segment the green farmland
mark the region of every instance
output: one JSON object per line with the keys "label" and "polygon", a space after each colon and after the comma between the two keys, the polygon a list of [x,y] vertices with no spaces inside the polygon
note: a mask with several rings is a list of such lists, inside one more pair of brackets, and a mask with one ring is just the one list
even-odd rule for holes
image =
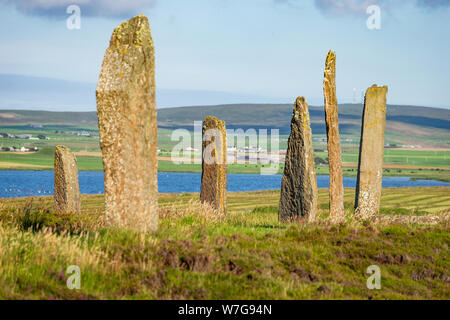
{"label": "green farmland", "polygon": [[[59,145],[65,145],[75,152],[80,153],[77,156],[79,169],[84,171],[97,170],[102,170],[102,164],[97,129],[93,127],[81,127],[52,125],[41,128],[32,128],[22,125],[0,127],[0,132],[6,132],[13,135],[30,134],[34,137],[44,135],[49,140],[40,140],[0,138],[0,147],[38,147],[39,151],[30,153],[0,152],[0,170],[51,170],[53,166],[54,146]],[[385,148],[384,157],[385,169],[383,175],[388,176],[408,176],[418,179],[436,179],[450,182],[450,150],[446,149],[410,149],[406,150],[391,148]],[[172,141],[173,130],[158,127],[159,171],[168,172],[201,172],[201,165],[188,163],[176,164],[170,161],[171,152],[180,140]],[[355,176],[358,159],[358,150],[357,137],[347,135],[343,135],[344,142],[342,144],[344,168],[344,176]],[[243,163],[245,164],[229,164],[228,173],[242,173],[259,174],[263,166],[267,168],[268,164]],[[316,156],[327,162],[326,142],[319,141],[325,138],[325,135],[313,135],[313,142]],[[285,150],[288,135],[279,135],[279,150]],[[328,165],[317,165],[317,174],[328,174]],[[91,136],[77,136],[70,133],[81,132],[93,135]],[[251,139],[246,139],[244,144],[249,147]],[[281,164],[278,172],[282,173],[283,165]],[[200,153],[196,151],[196,157],[200,158]]]}
{"label": "green farmland", "polygon": [[[384,163],[386,164],[410,166],[415,166],[427,168],[433,167],[434,168],[450,168],[450,151],[431,151],[411,150],[407,150],[385,149],[384,154]],[[358,159],[359,155],[358,151],[351,152],[343,152],[342,159],[344,163],[358,163]],[[326,152],[317,152],[315,155],[326,158],[328,156]]]}

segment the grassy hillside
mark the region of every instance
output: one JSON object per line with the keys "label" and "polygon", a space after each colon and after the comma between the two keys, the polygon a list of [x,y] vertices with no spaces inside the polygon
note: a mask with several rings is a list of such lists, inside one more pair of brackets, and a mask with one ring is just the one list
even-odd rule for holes
{"label": "grassy hillside", "polygon": [[[376,226],[349,221],[345,226],[330,226],[323,219],[327,215],[328,190],[320,190],[319,221],[313,225],[280,224],[277,220],[278,192],[229,193],[227,217],[219,217],[209,208],[198,203],[199,194],[173,194],[160,196],[160,228],[156,234],[139,234],[123,230],[105,229],[103,219],[103,196],[83,196],[83,213],[77,216],[59,215],[52,212],[51,198],[1,200],[0,210],[0,299],[278,299],[450,299],[450,271],[449,188],[383,189],[380,224]],[[65,270],[70,265],[78,265],[81,271],[81,290],[67,289]],[[381,290],[368,290],[366,268],[375,264],[381,268]],[[345,205],[347,214],[351,214],[353,190],[346,189]]]}
{"label": "grassy hillside", "polygon": [[[0,137],[0,147],[36,147],[41,150],[37,153],[20,154],[8,152],[0,152],[0,169],[12,169],[29,170],[52,169],[54,147],[60,144],[65,145],[77,153],[79,170],[102,170],[98,137],[73,136],[72,132],[86,132],[98,134],[96,113],[74,113],[33,111],[1,110],[0,115],[0,132],[16,135],[31,134],[35,137],[45,135],[49,140],[14,139]],[[398,106],[388,106],[388,118],[385,142],[391,144],[404,145],[419,145],[429,149],[410,149],[385,148],[385,176],[410,176],[416,178],[429,178],[450,181],[450,173],[450,110],[420,107]],[[279,139],[279,150],[286,150],[292,109],[292,105],[223,105],[219,106],[187,107],[158,110],[158,145],[160,153],[159,171],[200,172],[200,166],[190,164],[176,165],[169,161],[173,147],[178,144],[179,140],[172,141],[173,129],[182,128],[192,129],[193,121],[200,121],[207,115],[214,115],[226,120],[228,128],[279,128],[281,132]],[[340,126],[345,176],[354,176],[359,154],[360,125],[362,109],[362,105],[340,105]],[[310,107],[315,155],[325,160],[328,156],[325,135],[323,107]],[[260,173],[261,164],[230,164],[229,173]],[[328,174],[328,167],[318,167],[317,174]],[[45,125],[41,128],[29,124],[35,125],[40,124]]]}
{"label": "grassy hillside", "polygon": [[[193,121],[202,121],[205,116],[212,115],[225,120],[228,128],[278,128],[282,134],[289,134],[292,111],[292,104],[235,104],[233,105],[199,106],[159,109],[158,114],[158,126],[169,129],[184,128],[192,129]],[[386,141],[407,144],[446,147],[450,147],[450,110],[424,107],[388,105],[387,110],[387,124]],[[97,127],[96,112],[54,112],[32,111],[0,110],[0,126],[24,124],[69,125],[80,127]],[[343,104],[339,106],[340,133],[345,136],[359,137],[362,112],[362,105]],[[323,107],[310,106],[310,113],[312,130],[314,135],[325,135],[324,114]]]}
{"label": "grassy hillside", "polygon": [[[214,115],[224,120],[232,126],[246,127],[249,126],[261,126],[279,128],[289,128],[292,115],[292,104],[235,104],[233,105],[226,105],[171,108],[158,110],[158,120],[161,125],[176,126],[192,123],[195,120],[200,120],[209,115]],[[450,126],[450,110],[444,109],[408,106],[387,105],[387,120],[390,121],[435,128],[443,128],[448,129]],[[360,121],[362,114],[362,104],[343,104],[339,106],[340,122],[344,124],[352,124]],[[312,123],[324,122],[324,107],[310,106],[310,116]],[[322,132],[326,132],[323,127]]]}
{"label": "grassy hillside", "polygon": [[[227,128],[278,128],[282,134],[289,134],[292,114],[292,105],[288,104],[278,105],[247,104],[243,105],[229,105],[177,108],[160,110],[158,116],[159,126],[168,128],[191,127],[194,120],[200,120],[209,114],[224,120],[227,124]],[[387,105],[387,114],[386,142],[393,143],[420,145],[436,146],[445,147],[450,146],[450,110],[420,107]],[[353,137],[359,142],[358,138],[360,134],[362,111],[362,105],[343,104],[339,106],[339,122],[341,135]],[[311,127],[313,135],[326,135],[323,107],[310,106]]]}
{"label": "grassy hillside", "polygon": [[20,110],[0,110],[0,126],[17,125],[37,124],[48,125],[56,125],[60,126],[63,125],[79,127],[93,127],[97,128],[97,116],[96,112],[58,112],[42,111]]}

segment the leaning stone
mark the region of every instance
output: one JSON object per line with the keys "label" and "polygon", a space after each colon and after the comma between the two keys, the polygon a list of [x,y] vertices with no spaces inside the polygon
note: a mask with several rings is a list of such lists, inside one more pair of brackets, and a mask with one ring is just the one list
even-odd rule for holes
{"label": "leaning stone", "polygon": [[202,151],[202,170],[201,187],[200,200],[209,204],[221,215],[226,214],[227,206],[227,163],[226,154],[227,150],[226,139],[226,129],[225,122],[214,117],[206,117],[203,123],[202,134],[203,138]]}
{"label": "leaning stone", "polygon": [[70,149],[64,146],[57,146],[55,151],[54,164],[54,203],[56,212],[67,213],[80,213],[81,209],[81,200],[79,187],[77,161],[75,155],[70,150]]}
{"label": "leaning stone", "polygon": [[330,219],[334,221],[341,221],[344,217],[344,194],[341,152],[338,119],[338,107],[336,93],[336,54],[330,50],[326,58],[324,77],[324,95],[325,115],[328,146],[329,172],[329,182],[330,180],[329,193]]}
{"label": "leaning stone", "polygon": [[105,181],[105,200],[106,220],[108,225],[143,231],[157,231],[158,220],[157,183],[157,132],[155,90],[155,62],[153,42],[147,16],[139,15],[119,25],[112,34],[109,47],[106,51],[103,62],[96,92],[98,117],[99,121],[100,145],[102,150]]}
{"label": "leaning stone", "polygon": [[279,204],[279,220],[283,222],[292,222],[302,220],[309,222],[314,221],[316,216],[318,196],[316,176],[314,164],[314,159],[308,105],[304,97],[298,97],[293,112],[291,124],[291,132],[289,138],[284,171],[282,179],[280,203]]}
{"label": "leaning stone", "polygon": [[367,89],[363,114],[362,122],[358,169],[355,203],[355,216],[359,219],[367,219],[374,220],[378,217],[382,186],[382,173],[384,146],[384,135],[386,124],[386,97],[388,89],[386,86],[380,87],[374,85]]}

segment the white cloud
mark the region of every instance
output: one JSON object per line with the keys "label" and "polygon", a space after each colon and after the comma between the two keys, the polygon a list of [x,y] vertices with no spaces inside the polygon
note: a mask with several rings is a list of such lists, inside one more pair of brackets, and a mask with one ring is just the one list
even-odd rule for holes
{"label": "white cloud", "polygon": [[[322,13],[332,15],[366,15],[366,9],[371,5],[378,5],[382,7],[389,8],[396,6],[400,6],[412,1],[410,0],[397,0],[393,1],[383,0],[314,0],[315,5]],[[415,0],[415,4],[421,7],[425,7],[433,9],[446,6],[450,6],[450,0]],[[274,0],[277,1],[289,1],[287,0]]]}
{"label": "white cloud", "polygon": [[13,6],[18,10],[23,13],[31,15],[57,17],[59,16],[66,17],[66,8],[70,5],[75,4],[80,6],[82,14],[88,16],[122,17],[127,17],[135,15],[145,9],[153,6],[156,2],[156,0],[76,0],[0,0],[0,4],[5,4]]}
{"label": "white cloud", "polygon": [[315,4],[318,9],[322,12],[326,14],[336,15],[353,14],[357,15],[366,14],[366,9],[371,5],[379,5],[383,4],[384,0],[315,0]]}

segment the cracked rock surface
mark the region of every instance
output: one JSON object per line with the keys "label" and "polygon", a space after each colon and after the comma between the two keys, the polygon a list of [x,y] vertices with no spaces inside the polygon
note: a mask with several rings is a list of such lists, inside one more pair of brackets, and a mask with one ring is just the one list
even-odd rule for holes
{"label": "cracked rock surface", "polygon": [[226,129],[225,122],[214,117],[206,117],[203,123],[202,134],[203,139],[202,148],[202,166],[201,189],[200,198],[201,202],[205,202],[210,204],[217,211],[219,215],[225,215],[227,206],[227,164],[226,155],[227,151],[226,138]]}
{"label": "cracked rock surface", "polygon": [[362,122],[358,169],[355,202],[355,216],[359,219],[376,219],[379,214],[379,209],[381,197],[382,183],[382,172],[384,149],[384,136],[386,124],[386,97],[388,89],[387,86],[378,87],[379,86],[375,85],[367,89],[365,99]]}
{"label": "cracked rock surface", "polygon": [[279,206],[279,220],[285,222],[290,222],[304,219],[309,222],[314,221],[317,209],[318,194],[314,160],[308,105],[304,97],[299,97],[296,101],[291,122],[291,130],[288,142],[284,171],[282,179],[281,194]]}
{"label": "cracked rock surface", "polygon": [[77,162],[75,155],[70,150],[70,149],[64,146],[57,146],[55,150],[54,165],[54,203],[56,212],[69,213],[80,213],[81,209],[81,200],[79,186]]}

